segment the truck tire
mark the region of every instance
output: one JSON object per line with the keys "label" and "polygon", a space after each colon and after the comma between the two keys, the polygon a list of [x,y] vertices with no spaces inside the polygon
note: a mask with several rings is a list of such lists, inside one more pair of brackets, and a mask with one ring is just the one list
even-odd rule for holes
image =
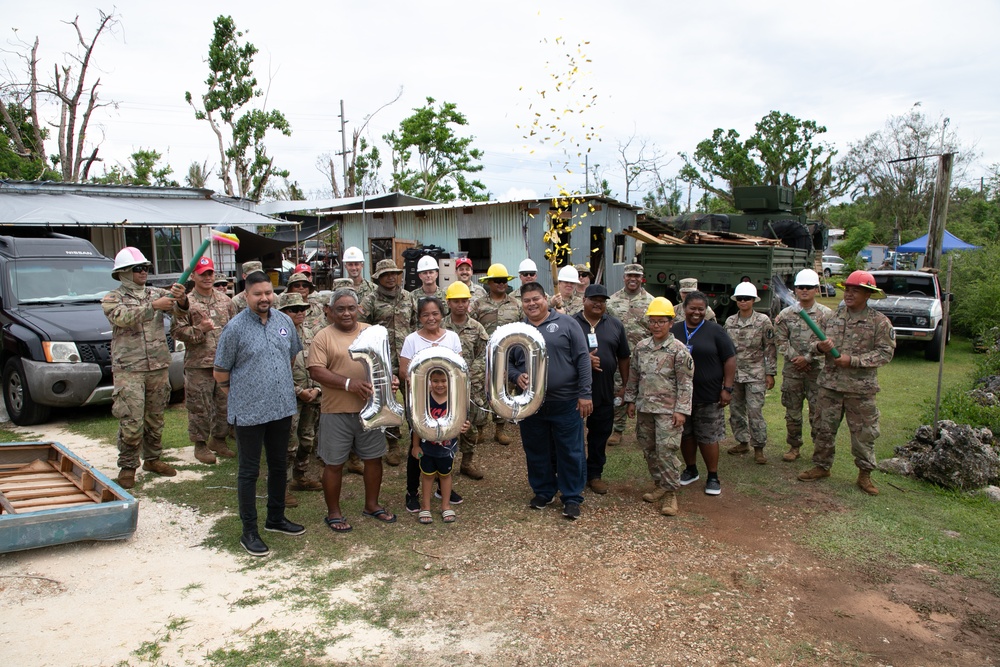
{"label": "truck tire", "polygon": [[926,344],[924,356],[926,360],[936,362],[940,360],[941,354],[941,340],[943,333],[943,326],[939,323],[935,331],[933,338]]}
{"label": "truck tire", "polygon": [[28,426],[37,424],[47,421],[51,412],[51,407],[35,403],[31,397],[25,378],[23,364],[19,358],[15,357],[8,360],[4,367],[2,376],[4,404],[11,421],[20,426]]}

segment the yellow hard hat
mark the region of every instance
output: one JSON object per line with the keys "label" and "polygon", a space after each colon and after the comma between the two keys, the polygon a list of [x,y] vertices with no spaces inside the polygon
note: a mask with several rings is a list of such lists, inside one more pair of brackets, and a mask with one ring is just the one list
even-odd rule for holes
{"label": "yellow hard hat", "polygon": [[670,301],[664,297],[655,297],[648,307],[646,313],[646,317],[653,316],[674,317],[675,313],[674,308]]}
{"label": "yellow hard hat", "polygon": [[471,298],[471,293],[467,285],[460,281],[456,281],[449,286],[446,291],[446,299],[467,299]]}
{"label": "yellow hard hat", "polygon": [[480,282],[486,282],[493,279],[506,279],[508,282],[515,277],[510,275],[504,265],[499,263],[491,265],[488,269],[486,276],[480,279]]}

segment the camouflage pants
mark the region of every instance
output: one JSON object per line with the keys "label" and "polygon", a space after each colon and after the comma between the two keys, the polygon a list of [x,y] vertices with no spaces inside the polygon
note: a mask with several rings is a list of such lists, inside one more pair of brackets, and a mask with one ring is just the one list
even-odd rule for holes
{"label": "camouflage pants", "polygon": [[185,378],[185,403],[188,414],[188,429],[189,437],[192,442],[208,442],[211,437],[224,439],[228,436],[229,426],[227,420],[227,396],[217,384],[213,376],[213,368],[186,368],[184,372]]}
{"label": "camouflage pants", "polygon": [[114,373],[114,383],[112,415],[119,419],[117,443],[119,453],[118,464],[120,468],[139,468],[141,458],[147,461],[159,459],[162,452],[162,433],[164,425],[164,411],[168,405],[170,392],[168,369],[133,372],[119,370]]}
{"label": "camouflage pants", "polygon": [[674,427],[672,413],[660,414],[637,412],[636,436],[638,444],[644,455],[651,478],[657,487],[675,490],[680,487],[680,473],[683,467],[678,456],[681,443],[683,429]]}
{"label": "camouflage pants", "polygon": [[766,423],[763,416],[763,410],[766,393],[766,385],[762,382],[734,382],[734,390],[730,404],[730,424],[734,437],[738,442],[745,443],[749,442],[755,447],[765,447],[767,440]]}
{"label": "camouflage pants", "polygon": [[[614,408],[614,432],[624,433],[626,427],[627,419],[626,406],[623,404]],[[616,368],[615,373],[614,395],[617,396],[621,390],[623,385],[621,375]]]}
{"label": "camouflage pants", "polygon": [[817,402],[820,417],[814,444],[813,464],[828,471],[832,466],[835,454],[835,439],[842,419],[846,418],[851,438],[851,452],[857,467],[862,470],[873,470],[876,466],[874,443],[880,433],[879,426],[880,413],[877,407],[874,395],[847,394],[820,387]]}
{"label": "camouflage pants", "polygon": [[819,390],[817,381],[820,369],[807,373],[798,372],[790,363],[784,366],[781,390],[781,403],[786,410],[785,415],[787,436],[786,441],[790,447],[798,448],[803,445],[803,405],[808,400],[811,439],[815,442],[820,416],[820,411],[817,403]]}
{"label": "camouflage pants", "polygon": [[475,447],[479,432],[488,422],[487,412],[478,406],[474,401],[470,401],[468,420],[469,420],[471,425],[467,432],[461,435],[459,439],[459,451],[464,454],[468,453],[470,454],[474,453]]}
{"label": "camouflage pants", "polygon": [[303,403],[299,400],[298,404],[299,412],[292,416],[290,435],[288,445],[288,470],[293,472],[294,476],[302,476],[308,470],[310,461],[316,450],[316,442],[320,411],[320,403]]}

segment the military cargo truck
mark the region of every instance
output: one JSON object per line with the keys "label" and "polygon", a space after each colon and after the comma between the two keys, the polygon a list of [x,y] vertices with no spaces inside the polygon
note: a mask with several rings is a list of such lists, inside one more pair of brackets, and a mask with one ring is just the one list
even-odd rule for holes
{"label": "military cargo truck", "polygon": [[694,229],[710,232],[731,232],[764,239],[779,239],[783,244],[746,245],[719,243],[689,243],[670,245],[644,244],[639,259],[645,270],[646,289],[655,296],[663,296],[677,302],[679,281],[684,278],[698,278],[700,290],[705,293],[720,322],[737,310],[731,296],[737,284],[748,280],[754,284],[762,300],[754,305],[756,310],[774,316],[783,308],[776,297],[772,298],[771,277],[777,275],[790,287],[797,272],[805,268],[814,268],[814,253],[826,246],[826,229],[821,223],[809,223],[804,215],[796,215],[791,212],[794,195],[793,189],[779,186],[755,186],[734,188],[735,204],[744,214],[732,215],[710,214],[681,216],[665,219],[665,226],[658,223],[640,223],[639,228],[655,235],[672,228],[668,233],[677,236]]}

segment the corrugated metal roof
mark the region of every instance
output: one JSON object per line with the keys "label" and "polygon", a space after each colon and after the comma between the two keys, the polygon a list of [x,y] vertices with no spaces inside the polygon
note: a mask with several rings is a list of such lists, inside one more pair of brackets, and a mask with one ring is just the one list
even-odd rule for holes
{"label": "corrugated metal roof", "polygon": [[256,207],[257,211],[264,214],[275,214],[295,212],[307,212],[317,214],[324,212],[336,212],[346,210],[360,210],[364,204],[366,209],[372,206],[387,207],[414,206],[426,204],[433,204],[434,202],[396,192],[379,195],[370,195],[354,197],[311,200],[276,201],[259,203]]}

